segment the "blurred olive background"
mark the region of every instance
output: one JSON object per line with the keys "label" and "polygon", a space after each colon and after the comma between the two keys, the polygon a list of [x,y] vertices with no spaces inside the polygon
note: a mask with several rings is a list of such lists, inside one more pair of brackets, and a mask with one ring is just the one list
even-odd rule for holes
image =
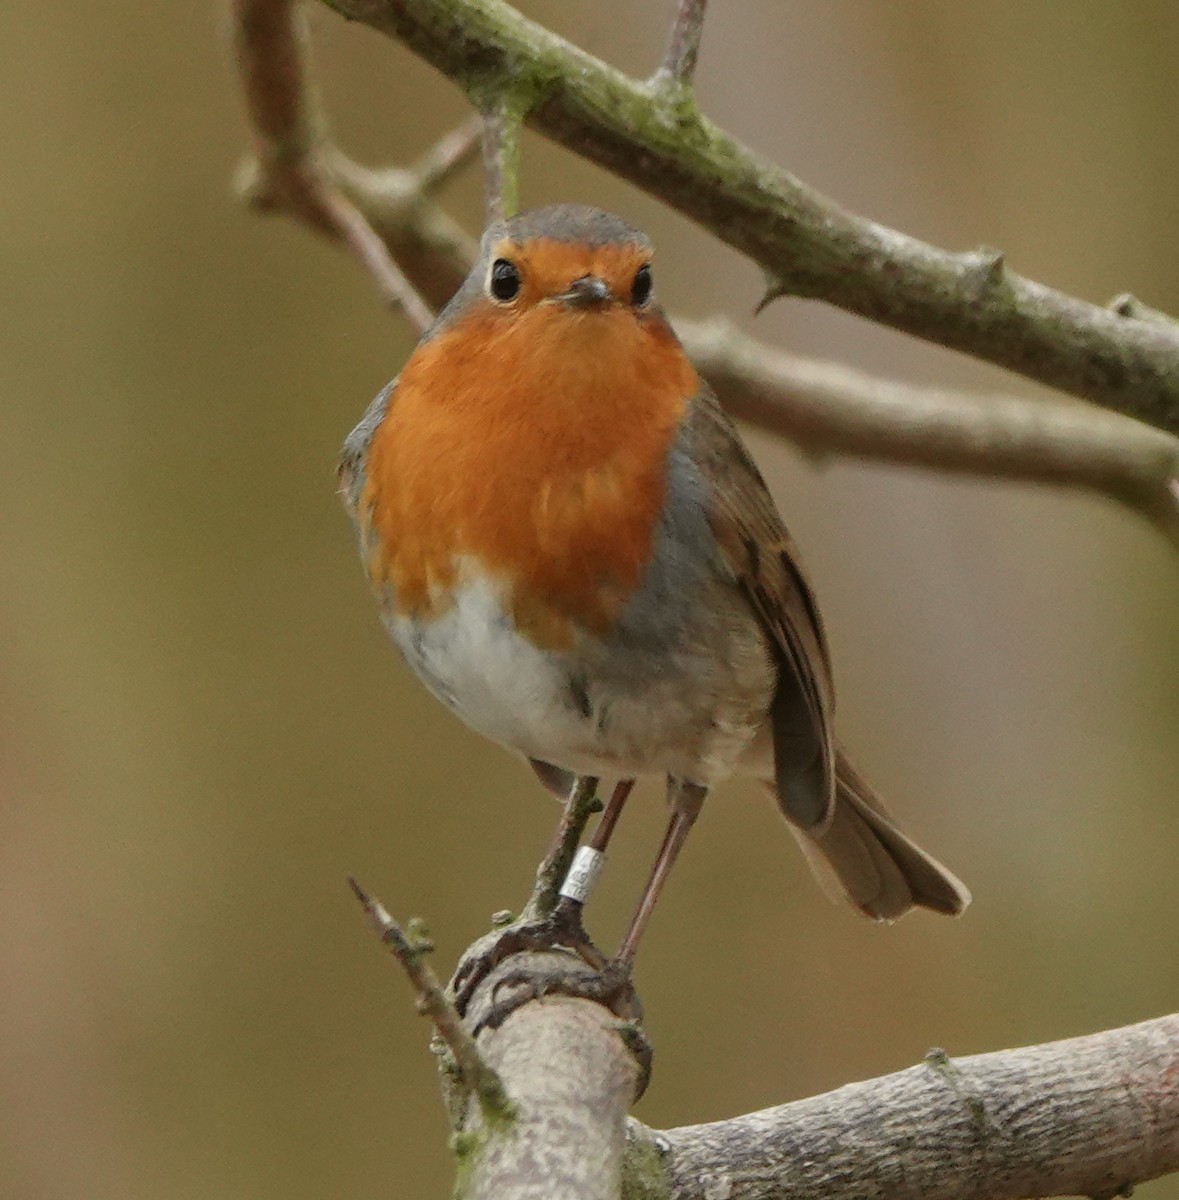
{"label": "blurred olive background", "polygon": [[[429,918],[443,970],[497,909],[520,904],[556,813],[524,767],[459,726],[409,677],[380,631],[332,485],[338,443],[411,346],[349,259],[288,222],[253,218],[231,198],[229,179],[246,136],[219,8],[94,0],[82,10],[15,0],[0,11],[0,246],[3,419],[0,436],[0,1196],[19,1200],[446,1195],[451,1176],[425,1027],[343,886],[353,871],[399,914]],[[1179,563],[1143,522],[1086,496],[954,480],[855,462],[809,463],[787,445],[750,437],[816,577],[836,656],[843,737],[916,835],[969,881],[976,903],[959,923],[921,915],[881,930],[826,902],[764,799],[739,784],[714,797],[658,914],[638,969],[658,1066],[641,1118],[658,1125],[718,1118],[909,1065],[934,1044],[962,1054],[1094,1031],[1178,1008]],[[700,65],[702,103],[737,135],[853,209],[948,247],[1002,246],[1016,270],[1099,302],[1122,290],[1179,311],[1178,7],[1164,2],[715,1]],[[532,137],[523,178],[527,203],[579,198],[618,209],[654,233],[662,298],[675,313],[727,313],[776,344],[913,380],[1032,390],[993,370],[811,303],[781,301],[755,322],[756,268],[642,195]],[[397,46],[322,11],[314,15],[322,82],[342,144],[368,162],[406,162],[467,113],[461,94]],[[644,75],[658,61],[669,4],[536,2],[524,9],[622,68]],[[619,935],[658,838],[663,807],[653,786],[634,801],[590,921],[605,946]],[[447,191],[450,210],[474,229],[480,196],[474,174]],[[1141,1194],[1179,1198],[1179,1179]]]}

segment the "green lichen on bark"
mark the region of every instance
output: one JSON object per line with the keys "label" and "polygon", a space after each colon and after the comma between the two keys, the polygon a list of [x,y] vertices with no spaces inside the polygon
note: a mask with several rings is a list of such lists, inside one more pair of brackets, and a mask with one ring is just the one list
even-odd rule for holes
{"label": "green lichen on bark", "polygon": [[670,1189],[661,1152],[654,1136],[632,1121],[628,1130],[628,1136],[623,1158],[621,1200],[668,1200]]}

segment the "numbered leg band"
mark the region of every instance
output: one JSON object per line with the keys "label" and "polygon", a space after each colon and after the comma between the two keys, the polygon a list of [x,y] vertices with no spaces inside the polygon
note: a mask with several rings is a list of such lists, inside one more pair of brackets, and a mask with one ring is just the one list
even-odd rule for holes
{"label": "numbered leg band", "polygon": [[587,846],[580,846],[577,851],[572,866],[558,893],[563,897],[580,903],[584,902],[592,890],[600,874],[605,862],[605,853]]}

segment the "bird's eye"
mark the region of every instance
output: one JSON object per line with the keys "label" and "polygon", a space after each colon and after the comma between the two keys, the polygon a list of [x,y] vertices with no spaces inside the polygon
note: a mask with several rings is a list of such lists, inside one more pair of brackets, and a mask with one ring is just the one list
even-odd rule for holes
{"label": "bird's eye", "polygon": [[519,273],[515,265],[508,260],[500,258],[493,263],[489,278],[489,290],[492,297],[501,302],[509,302],[515,298],[520,290],[521,282]]}
{"label": "bird's eye", "polygon": [[636,306],[644,306],[650,297],[652,288],[652,278],[650,264],[644,264],[637,271],[632,284],[632,303]]}

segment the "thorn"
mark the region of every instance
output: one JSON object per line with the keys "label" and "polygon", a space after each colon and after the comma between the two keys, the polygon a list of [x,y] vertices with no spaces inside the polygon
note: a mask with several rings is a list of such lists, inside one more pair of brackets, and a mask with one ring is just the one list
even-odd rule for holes
{"label": "thorn", "polygon": [[1118,315],[1128,319],[1133,319],[1149,323],[1174,326],[1176,322],[1174,317],[1146,304],[1131,293],[1125,292],[1114,297],[1107,303],[1107,308]]}
{"label": "thorn", "polygon": [[1001,284],[1005,271],[1005,254],[1000,250],[992,247],[982,246],[977,249],[966,253],[962,257],[968,276],[980,290],[989,290]]}
{"label": "thorn", "polygon": [[371,897],[354,876],[350,875],[347,878],[347,883],[354,894],[363,907],[367,910],[371,907]]}
{"label": "thorn", "polygon": [[969,1082],[944,1049],[935,1047],[930,1049],[923,1058],[926,1065],[943,1079],[956,1094],[967,1110],[979,1131],[986,1137],[994,1130],[994,1125],[983,1100],[971,1091]]}
{"label": "thorn", "polygon": [[791,289],[783,277],[768,269],[764,271],[765,289],[762,296],[753,310],[755,316],[760,315],[763,310],[775,300],[791,294]]}
{"label": "thorn", "polygon": [[937,1047],[933,1047],[927,1051],[924,1057],[924,1061],[932,1068],[936,1070],[944,1070],[951,1066],[950,1059],[947,1053],[943,1048]]}

